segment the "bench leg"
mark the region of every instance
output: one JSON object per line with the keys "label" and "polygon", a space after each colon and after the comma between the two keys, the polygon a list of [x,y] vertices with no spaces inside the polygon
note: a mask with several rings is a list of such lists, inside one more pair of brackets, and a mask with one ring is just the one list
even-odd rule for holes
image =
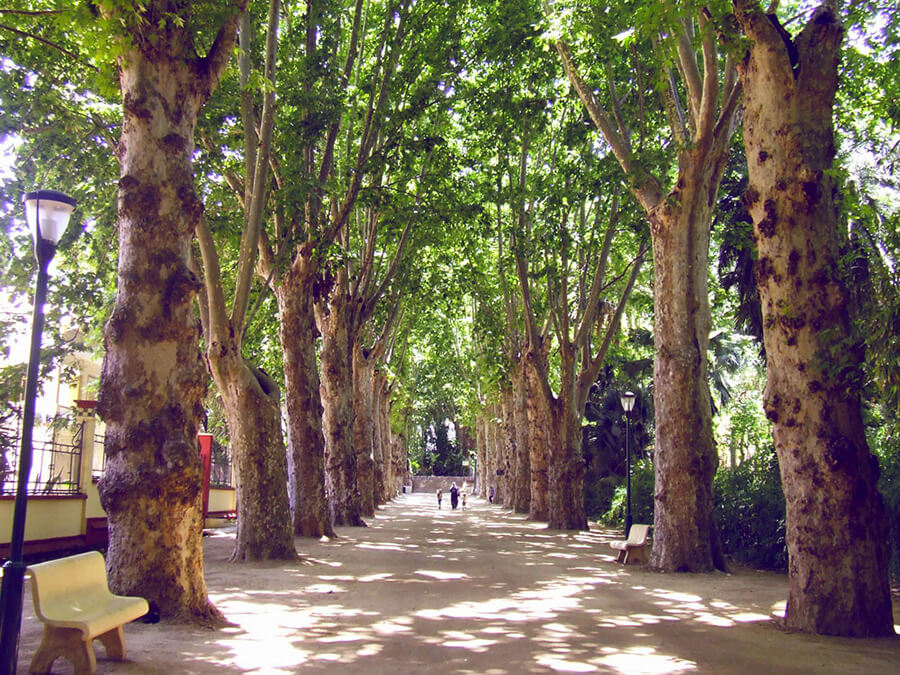
{"label": "bench leg", "polygon": [[108,659],[112,660],[121,661],[125,661],[125,649],[123,627],[119,626],[95,638],[104,645],[106,653]]}
{"label": "bench leg", "polygon": [[627,558],[627,548],[619,550],[617,555],[616,562],[626,564]]}
{"label": "bench leg", "polygon": [[30,664],[29,672],[35,674],[46,674],[51,673],[51,666],[56,659],[62,657],[67,659],[73,664],[76,675],[94,675],[97,669],[96,658],[90,641],[85,639],[83,634],[80,630],[68,628],[54,628],[45,625],[42,640]]}
{"label": "bench leg", "polygon": [[646,545],[640,545],[642,546],[628,547],[625,556],[624,564],[633,563],[647,563],[646,554]]}

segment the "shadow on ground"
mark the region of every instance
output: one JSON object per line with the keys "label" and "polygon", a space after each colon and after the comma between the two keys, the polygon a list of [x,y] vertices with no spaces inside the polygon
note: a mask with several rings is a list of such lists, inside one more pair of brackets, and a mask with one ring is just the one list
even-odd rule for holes
{"label": "shadow on ground", "polygon": [[[163,624],[131,624],[125,629],[129,660],[123,664],[104,660],[99,646],[98,673],[174,673],[331,671],[337,673],[522,673],[526,672],[613,673],[810,673],[900,673],[900,639],[856,640],[817,637],[782,631],[773,618],[782,614],[787,581],[783,576],[752,571],[702,575],[664,575],[616,564],[607,542],[616,535],[608,531],[558,532],[497,506],[472,498],[466,510],[437,509],[432,494],[406,494],[381,509],[368,528],[340,528],[336,541],[295,540],[301,557],[294,563],[228,564],[234,531],[221,530],[205,540],[206,577],[210,596],[235,626],[215,631]],[[37,646],[41,630],[27,597],[19,664],[22,674]],[[62,674],[70,664],[58,662]]]}

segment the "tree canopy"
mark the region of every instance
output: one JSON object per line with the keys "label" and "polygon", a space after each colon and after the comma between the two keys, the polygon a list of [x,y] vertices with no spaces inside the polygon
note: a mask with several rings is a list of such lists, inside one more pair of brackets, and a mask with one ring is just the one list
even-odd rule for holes
{"label": "tree canopy", "polygon": [[[167,108],[159,113],[171,127],[150,151],[150,169],[182,151],[179,230],[183,245],[184,335],[204,323],[190,349],[205,353],[192,397],[210,385],[223,400],[233,445],[240,436],[231,386],[266,393],[271,436],[244,445],[270,449],[252,456],[243,472],[277,454],[273,472],[290,477],[277,513],[291,509],[294,534],[332,534],[329,518],[357,525],[373,506],[357,495],[394,460],[380,456],[399,437],[415,471],[454,474],[472,470],[508,505],[562,528],[577,528],[614,507],[615,490],[627,473],[620,391],[636,390],[640,404],[629,422],[637,454],[657,470],[655,564],[667,569],[707,569],[722,560],[716,528],[713,477],[756,454],[771,459],[772,408],[762,404],[773,319],[760,297],[760,205],[745,196],[760,159],[743,153],[756,136],[746,128],[748,60],[758,36],[746,18],[757,3],[377,0],[252,1],[238,24],[237,3],[110,0],[62,8],[58,2],[20,0],[0,10],[0,131],[5,149],[0,346],[7,355],[23,330],[35,266],[21,211],[21,194],[35,188],[58,188],[77,198],[76,224],[61,243],[48,306],[45,367],[76,346],[103,355],[119,338],[128,261],[142,254],[123,234],[126,215],[139,243],[153,226],[131,199],[126,142],[151,109],[135,103],[140,56],[184,78],[197,124],[186,125]],[[897,411],[900,407],[900,362],[893,345],[900,314],[898,293],[900,113],[897,12],[874,0],[836,6],[843,33],[832,116],[834,161],[822,170],[834,188],[835,279],[848,288],[847,333],[816,366],[860,394],[869,445],[880,462],[896,552],[900,542]],[[783,38],[788,73],[797,81],[818,3],[775,2],[767,19]],[[697,467],[690,509],[704,552],[678,535],[668,474],[688,476],[686,467]],[[16,417],[22,366],[3,361],[0,388],[8,400],[3,419]],[[308,480],[320,484],[318,523],[300,518],[311,492]],[[729,490],[753,481],[739,477],[715,482]],[[547,503],[533,501],[539,484],[550,492]],[[773,481],[769,459],[752,464]],[[221,363],[227,351],[234,360],[229,377]]]}

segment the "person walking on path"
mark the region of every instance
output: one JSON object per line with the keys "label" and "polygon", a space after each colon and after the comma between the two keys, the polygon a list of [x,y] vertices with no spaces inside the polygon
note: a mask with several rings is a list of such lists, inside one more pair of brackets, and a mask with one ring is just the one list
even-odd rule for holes
{"label": "person walking on path", "polygon": [[442,491],[439,487],[436,492],[438,506],[439,510],[441,509],[442,497]]}
{"label": "person walking on path", "polygon": [[451,484],[450,492],[451,498],[451,505],[452,509],[456,509],[458,505],[459,494],[459,490],[454,480]]}

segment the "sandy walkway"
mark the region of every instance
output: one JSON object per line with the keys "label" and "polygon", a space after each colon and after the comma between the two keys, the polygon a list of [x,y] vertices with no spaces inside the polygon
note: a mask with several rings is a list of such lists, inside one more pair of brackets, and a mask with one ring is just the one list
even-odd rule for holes
{"label": "sandy walkway", "polygon": [[[205,540],[209,595],[235,626],[215,632],[162,624],[125,626],[129,661],[121,664],[99,658],[99,673],[290,673],[304,670],[340,673],[498,673],[549,672],[665,673],[674,672],[737,673],[900,673],[900,639],[860,640],[820,638],[780,631],[769,617],[783,608],[787,580],[782,576],[754,572],[702,575],[663,575],[617,565],[610,554],[608,532],[563,533],[552,530],[474,498],[466,511],[436,510],[433,495],[403,495],[380,511],[369,528],[340,528],[339,539],[327,543],[297,539],[297,547],[304,559],[293,564],[232,565],[226,562],[234,536],[224,531]],[[20,651],[20,672],[24,673],[41,635],[28,595]],[[66,661],[57,661],[58,672],[71,672]],[[900,606],[895,602],[894,614],[900,623]]]}

